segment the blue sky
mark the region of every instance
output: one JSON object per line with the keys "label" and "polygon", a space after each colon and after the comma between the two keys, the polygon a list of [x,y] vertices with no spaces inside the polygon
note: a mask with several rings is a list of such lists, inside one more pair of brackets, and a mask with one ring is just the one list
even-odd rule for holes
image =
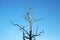
{"label": "blue sky", "polygon": [[[43,30],[44,28],[45,33],[35,39],[40,40],[60,40],[60,0],[0,0],[0,40],[22,40],[22,34],[20,30],[19,31],[18,27],[12,25],[10,21],[8,20],[11,19],[12,19],[14,23],[21,24],[25,25],[26,26],[28,25],[26,24],[27,22],[26,23],[22,17],[22,15],[26,13],[27,12],[29,7],[33,8],[31,9],[32,13],[32,15],[33,13],[36,18],[37,19],[43,17],[44,17],[46,18],[34,24],[33,25],[33,29],[35,29],[38,24],[39,26],[39,31]],[[28,27],[26,27],[27,29],[28,31]],[[31,4],[30,5],[30,3],[31,3]]]}

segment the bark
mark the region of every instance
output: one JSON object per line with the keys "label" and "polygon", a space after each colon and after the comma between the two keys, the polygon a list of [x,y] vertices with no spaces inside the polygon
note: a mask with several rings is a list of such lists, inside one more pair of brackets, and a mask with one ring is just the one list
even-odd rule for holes
{"label": "bark", "polygon": [[28,40],[32,40],[32,30],[30,30],[30,39]]}

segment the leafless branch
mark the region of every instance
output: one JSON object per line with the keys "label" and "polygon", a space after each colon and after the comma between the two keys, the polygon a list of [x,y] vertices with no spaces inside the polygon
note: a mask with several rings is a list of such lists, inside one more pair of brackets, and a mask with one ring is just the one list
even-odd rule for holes
{"label": "leafless branch", "polygon": [[24,38],[29,39],[29,37],[25,36],[24,37]]}
{"label": "leafless branch", "polygon": [[27,34],[28,35],[30,34],[23,28],[19,25],[18,24],[14,24],[12,20],[10,20],[13,25],[17,26],[21,29],[25,31]]}
{"label": "leafless branch", "polygon": [[41,20],[45,18],[43,17],[34,21],[33,22],[33,23]]}
{"label": "leafless branch", "polygon": [[32,37],[40,36],[42,32],[43,34],[44,32],[44,30],[38,34],[37,34],[34,35],[34,33]]}
{"label": "leafless branch", "polygon": [[[35,40],[36,40],[34,36],[33,38]],[[34,35],[34,31],[33,29],[33,33]]]}
{"label": "leafless branch", "polygon": [[33,34],[32,38],[38,36],[40,36],[42,34],[40,33],[36,35]]}
{"label": "leafless branch", "polygon": [[38,27],[37,25],[36,34],[37,36],[38,31]]}

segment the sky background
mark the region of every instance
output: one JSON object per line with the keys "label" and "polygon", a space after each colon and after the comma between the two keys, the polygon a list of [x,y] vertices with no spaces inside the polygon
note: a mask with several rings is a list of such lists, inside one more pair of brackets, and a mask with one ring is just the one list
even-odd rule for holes
{"label": "sky background", "polygon": [[25,22],[24,18],[23,20],[23,15],[27,13],[25,12],[27,12],[29,7],[31,7],[31,11],[33,15],[34,15],[36,19],[43,17],[45,17],[45,19],[41,20],[40,21],[33,24],[33,29],[36,29],[37,25],[39,26],[38,30],[40,31],[44,29],[44,33],[40,36],[35,39],[38,40],[60,40],[60,0],[0,0],[0,40],[22,40],[22,31],[19,30],[17,26],[13,26],[11,22],[10,23],[10,19],[15,23],[20,24],[18,25],[22,24],[27,27],[26,28],[28,31],[29,29],[27,28],[29,28],[27,24],[29,23]]}

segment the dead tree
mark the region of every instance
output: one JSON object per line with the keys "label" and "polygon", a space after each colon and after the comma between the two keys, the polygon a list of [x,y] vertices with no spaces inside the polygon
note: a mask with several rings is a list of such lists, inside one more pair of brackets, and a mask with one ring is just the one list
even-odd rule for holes
{"label": "dead tree", "polygon": [[[32,27],[33,23],[41,20],[45,18],[43,17],[44,18],[40,18],[37,20],[33,20],[31,16],[31,8],[29,8],[29,10],[24,17],[28,22],[30,27],[29,33],[24,27],[26,26],[20,25],[13,23],[13,21],[9,20],[11,21],[13,25],[18,26],[20,29],[21,30],[23,31],[23,40],[30,39],[28,40],[32,40],[32,38],[35,40],[37,40],[35,38],[36,36],[40,36],[42,32],[43,33],[44,33],[44,29],[41,33],[40,31],[38,35],[38,27],[37,27],[35,35],[33,32],[32,34]],[[28,36],[25,35],[26,33],[27,35]]]}

